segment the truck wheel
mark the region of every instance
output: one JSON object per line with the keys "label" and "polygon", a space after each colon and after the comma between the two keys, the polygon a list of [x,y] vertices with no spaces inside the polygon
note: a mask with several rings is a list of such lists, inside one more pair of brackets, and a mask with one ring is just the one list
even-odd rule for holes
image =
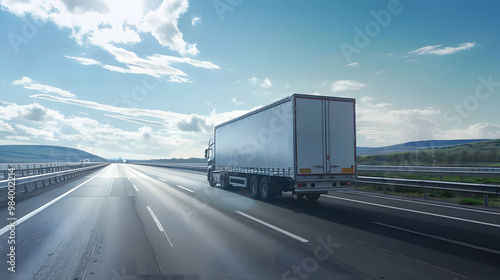
{"label": "truck wheel", "polygon": [[305,194],[306,198],[310,201],[315,201],[319,199],[320,195],[319,193],[307,193],[309,194]]}
{"label": "truck wheel", "polygon": [[262,177],[261,181],[260,182],[260,191],[261,199],[264,201],[270,201],[273,197],[272,189],[269,183],[269,181],[267,177]]}
{"label": "truck wheel", "polygon": [[228,189],[230,187],[229,180],[229,174],[221,174],[221,183],[220,181],[221,185],[221,188],[224,189]]}
{"label": "truck wheel", "polygon": [[258,178],[257,176],[252,176],[251,180],[250,181],[250,186],[249,184],[250,191],[252,198],[256,199],[260,199],[260,194]]}
{"label": "truck wheel", "polygon": [[216,182],[214,181],[213,174],[213,170],[211,169],[209,169],[207,179],[209,183],[210,186],[214,187],[216,186]]}

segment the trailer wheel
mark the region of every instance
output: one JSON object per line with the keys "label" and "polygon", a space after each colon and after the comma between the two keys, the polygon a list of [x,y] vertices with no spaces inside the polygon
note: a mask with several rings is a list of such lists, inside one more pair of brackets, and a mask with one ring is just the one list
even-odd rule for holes
{"label": "trailer wheel", "polygon": [[268,177],[263,176],[260,182],[260,191],[261,199],[264,201],[270,201],[273,197],[272,189],[269,183]]}
{"label": "trailer wheel", "polygon": [[315,201],[319,199],[320,195],[319,193],[309,193],[305,194],[306,198],[310,201]]}
{"label": "trailer wheel", "polygon": [[214,170],[210,169],[208,171],[208,176],[207,181],[208,179],[209,184],[211,187],[215,187],[216,186],[216,182],[214,180],[213,175],[213,171]]}
{"label": "trailer wheel", "polygon": [[250,181],[250,186],[249,184],[250,191],[252,198],[256,199],[260,199],[260,194],[258,177],[253,175]]}

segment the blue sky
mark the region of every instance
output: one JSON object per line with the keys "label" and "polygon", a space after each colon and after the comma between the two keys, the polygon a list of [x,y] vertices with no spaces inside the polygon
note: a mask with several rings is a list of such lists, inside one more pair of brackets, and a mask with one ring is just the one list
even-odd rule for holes
{"label": "blue sky", "polygon": [[357,146],[382,146],[415,140],[483,138],[500,138],[500,54],[500,37],[498,33],[500,4],[496,1],[297,1],[217,0],[211,1],[163,0],[138,1],[0,0],[0,144],[43,144],[75,147],[109,158],[120,157],[134,159],[184,157],[201,157],[214,125],[294,93],[303,93],[357,98]]}

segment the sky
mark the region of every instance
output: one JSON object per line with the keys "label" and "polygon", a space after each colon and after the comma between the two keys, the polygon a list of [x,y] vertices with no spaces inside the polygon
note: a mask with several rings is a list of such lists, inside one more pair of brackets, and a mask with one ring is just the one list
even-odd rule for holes
{"label": "sky", "polygon": [[142,159],[202,157],[215,125],[295,93],[356,98],[357,146],[376,147],[418,140],[460,139],[500,139],[500,37],[498,32],[500,5],[498,1],[445,0],[441,1],[369,0],[338,1],[270,0],[126,0],[0,0],[0,144],[42,144],[78,148],[106,158]]}

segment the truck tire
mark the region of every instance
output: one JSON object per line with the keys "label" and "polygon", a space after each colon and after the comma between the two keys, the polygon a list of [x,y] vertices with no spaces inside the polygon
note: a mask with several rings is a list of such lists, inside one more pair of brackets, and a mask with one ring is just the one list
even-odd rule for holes
{"label": "truck tire", "polygon": [[257,176],[252,176],[249,187],[252,198],[256,199],[260,199],[260,190],[259,181]]}
{"label": "truck tire", "polygon": [[320,195],[319,193],[309,193],[305,194],[306,198],[310,201],[315,201],[319,199]]}
{"label": "truck tire", "polygon": [[228,189],[230,187],[229,178],[229,174],[221,174],[221,178],[220,176],[221,181],[220,184],[221,184],[221,188],[224,189]]}
{"label": "truck tire", "polygon": [[268,177],[263,176],[260,182],[260,195],[262,200],[265,201],[270,201],[273,197],[273,192],[270,184],[269,183]]}
{"label": "truck tire", "polygon": [[207,179],[209,183],[209,184],[211,187],[215,187],[216,186],[216,182],[214,180],[213,175],[213,171],[214,170],[210,169],[208,171]]}

